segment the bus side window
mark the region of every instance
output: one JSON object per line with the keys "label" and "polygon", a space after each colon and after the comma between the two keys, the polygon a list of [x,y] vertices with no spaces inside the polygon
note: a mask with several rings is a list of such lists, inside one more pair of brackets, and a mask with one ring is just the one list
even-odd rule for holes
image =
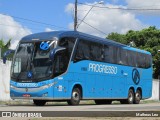
{"label": "bus side window", "polygon": [[110,62],[111,57],[109,51],[109,46],[108,45],[104,45],[104,61],[108,63]]}
{"label": "bus side window", "polygon": [[128,60],[127,57],[128,59],[128,54],[127,50],[123,49],[121,51],[121,60],[123,64],[124,65],[128,65]]}
{"label": "bus side window", "polygon": [[75,58],[76,62],[78,60],[83,60],[90,59],[90,52],[89,43],[86,41],[80,40],[78,44],[75,56],[74,60]]}
{"label": "bus side window", "polygon": [[137,53],[137,63],[139,68],[144,68],[145,64],[144,66],[145,61],[144,57],[142,53]]}
{"label": "bus side window", "polygon": [[142,59],[141,60],[142,64],[142,68],[146,68],[146,59],[145,54],[142,54]]}
{"label": "bus side window", "polygon": [[65,52],[59,52],[58,54],[57,52],[54,62],[54,66],[55,64],[54,69],[54,75],[55,77],[63,73],[67,70],[68,63],[68,59],[66,55],[65,56]]}
{"label": "bus side window", "polygon": [[102,44],[101,44],[94,42],[90,42],[90,59],[96,61],[102,61],[103,56],[102,55],[102,48],[103,48]]}
{"label": "bus side window", "polygon": [[89,47],[90,43],[87,41],[83,41],[83,45],[82,49],[85,61],[86,60],[90,60],[90,45]]}
{"label": "bus side window", "polygon": [[137,67],[136,56],[136,52],[130,51],[128,49],[127,53],[128,51],[127,55],[128,54],[127,58],[128,56],[128,65],[130,66]]}
{"label": "bus side window", "polygon": [[151,66],[151,56],[149,55],[145,55],[146,59],[146,64],[145,68],[150,68]]}
{"label": "bus side window", "polygon": [[82,60],[84,57],[82,49],[83,48],[79,46],[81,45],[79,45],[76,51],[75,61],[76,60]]}
{"label": "bus side window", "polygon": [[110,51],[111,59],[111,63],[113,63],[118,64],[117,55],[117,47],[113,46],[110,46],[110,50],[108,51]]}
{"label": "bus side window", "polygon": [[121,50],[122,52],[121,48],[117,47],[116,50],[117,48],[116,52],[117,50],[116,56],[117,54],[117,63],[119,64],[123,64],[122,57],[121,53],[122,54]]}
{"label": "bus side window", "polygon": [[61,47],[65,47],[67,51],[68,57],[70,58],[74,45],[75,41],[75,38],[64,37],[66,38],[62,38],[59,43],[60,48]]}

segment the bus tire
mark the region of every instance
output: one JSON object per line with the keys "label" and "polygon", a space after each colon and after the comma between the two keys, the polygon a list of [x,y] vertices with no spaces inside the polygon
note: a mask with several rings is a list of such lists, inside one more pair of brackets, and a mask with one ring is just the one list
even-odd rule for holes
{"label": "bus tire", "polygon": [[69,105],[79,105],[81,97],[81,92],[79,88],[74,88],[72,91],[71,99],[67,101]]}
{"label": "bus tire", "polygon": [[104,104],[111,104],[113,102],[110,100],[94,100],[97,105]]}
{"label": "bus tire", "polygon": [[134,100],[134,93],[132,89],[130,89],[128,93],[128,95],[127,99],[123,100],[120,100],[120,103],[123,104],[133,104]]}
{"label": "bus tire", "polygon": [[135,94],[134,103],[135,104],[139,104],[142,97],[141,95],[141,91],[139,90],[137,90]]}
{"label": "bus tire", "polygon": [[33,100],[34,104],[37,106],[44,106],[46,103],[46,101],[44,100]]}
{"label": "bus tire", "polygon": [[134,98],[134,93],[132,89],[130,89],[128,93],[128,97],[126,102],[128,103],[126,104],[133,104]]}

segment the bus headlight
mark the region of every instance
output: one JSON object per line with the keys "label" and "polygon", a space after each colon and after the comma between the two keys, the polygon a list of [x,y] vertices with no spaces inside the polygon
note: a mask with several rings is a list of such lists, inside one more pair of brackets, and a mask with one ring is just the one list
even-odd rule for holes
{"label": "bus headlight", "polygon": [[16,89],[16,87],[10,84],[10,88],[12,89]]}

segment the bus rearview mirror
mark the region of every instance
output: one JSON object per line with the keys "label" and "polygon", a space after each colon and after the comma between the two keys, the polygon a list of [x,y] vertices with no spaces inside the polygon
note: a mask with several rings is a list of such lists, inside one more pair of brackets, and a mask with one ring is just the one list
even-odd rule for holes
{"label": "bus rearview mirror", "polygon": [[54,60],[54,57],[57,52],[66,50],[66,48],[62,47],[58,47],[53,49],[52,49],[50,53],[49,58],[52,60]]}
{"label": "bus rearview mirror", "polygon": [[15,50],[10,50],[12,49],[8,50],[3,54],[3,63],[6,64],[7,56],[15,52]]}

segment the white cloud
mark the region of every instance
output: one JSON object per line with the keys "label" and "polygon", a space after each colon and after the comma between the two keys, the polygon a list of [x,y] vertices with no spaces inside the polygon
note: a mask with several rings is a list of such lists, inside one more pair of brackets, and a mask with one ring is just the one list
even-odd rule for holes
{"label": "white cloud", "polygon": [[65,12],[73,14],[70,12],[73,12],[74,8],[74,4],[70,3],[66,6],[65,11]]}
{"label": "white cloud", "polygon": [[[108,34],[112,32],[125,33],[129,30],[139,30],[147,26],[140,22],[141,21],[136,18],[135,14],[131,13],[128,11],[114,10],[102,8],[93,7],[89,14],[87,16],[84,21],[89,24],[102,31],[107,34]],[[82,31],[82,32],[91,34],[103,37],[105,37],[107,36],[102,33],[101,33],[85,24],[86,23],[83,23],[79,26],[78,31]],[[78,11],[78,17],[79,19],[83,19],[83,18],[91,7],[92,6],[80,5],[79,4],[78,9],[82,11]],[[127,7],[125,6],[119,6],[110,4],[106,4],[102,6],[105,7]],[[73,5],[69,4],[66,8],[66,11],[69,13],[72,9]],[[70,29],[73,29],[73,23],[70,23],[69,26]],[[92,5],[94,4],[89,4]]]}
{"label": "white cloud", "polygon": [[50,28],[45,28],[45,32],[56,31]]}
{"label": "white cloud", "polygon": [[11,16],[7,16],[7,15],[0,14],[0,39],[1,39],[5,40],[3,41],[6,42],[10,39],[12,39],[11,42],[11,48],[14,49],[17,45],[20,39],[26,35],[31,34],[31,30],[27,29],[29,28],[24,27],[19,23],[14,20]]}

